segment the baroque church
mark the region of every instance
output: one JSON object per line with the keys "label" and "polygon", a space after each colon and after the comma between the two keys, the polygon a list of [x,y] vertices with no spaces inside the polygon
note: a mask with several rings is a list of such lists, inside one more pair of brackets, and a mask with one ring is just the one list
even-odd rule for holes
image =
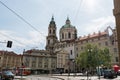
{"label": "baroque church", "polygon": [[[77,35],[77,31],[76,27],[71,24],[71,22],[67,16],[67,18],[64,25],[60,28],[59,32],[59,36],[60,40],[58,40],[58,38],[56,34],[57,27],[55,21],[54,22],[54,17],[52,16],[51,20],[48,27],[48,34],[46,38],[46,44],[45,49],[47,50],[40,50],[34,49],[28,50],[23,52],[23,63],[25,67],[31,68],[32,73],[38,74],[42,73],[46,73],[61,72],[59,71],[66,72],[75,72],[76,70],[75,58],[83,51],[87,43],[97,44],[100,47],[108,47],[112,55],[113,54],[115,55],[112,58],[112,64],[118,64],[118,53],[117,42],[112,43],[114,42],[112,41],[117,41],[116,34],[116,30],[111,28],[112,27],[107,27],[107,29],[105,31],[101,32],[100,31],[97,33],[93,32],[93,34],[89,34],[85,36],[82,37]],[[109,35],[109,28],[112,32],[112,35]]]}

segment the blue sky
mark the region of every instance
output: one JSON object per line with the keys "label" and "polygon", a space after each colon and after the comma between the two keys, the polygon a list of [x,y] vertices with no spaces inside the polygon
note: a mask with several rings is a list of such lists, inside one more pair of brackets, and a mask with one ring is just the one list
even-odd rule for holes
{"label": "blue sky", "polygon": [[21,54],[25,48],[25,50],[36,48],[34,49],[44,49],[46,44],[46,37],[48,33],[48,26],[52,16],[53,14],[57,27],[57,34],[59,38],[59,29],[64,25],[68,15],[72,25],[76,26],[76,27],[78,31],[78,37],[86,35],[91,34],[94,32],[103,31],[108,27],[106,26],[111,26],[113,29],[115,26],[115,22],[112,10],[113,10],[113,0],[58,0],[60,1],[56,0],[0,0],[1,1],[5,4],[11,9],[21,16],[27,21],[35,27],[38,31],[37,31],[32,28],[27,24],[19,18],[4,6],[1,3],[0,6],[0,41],[5,42],[9,40],[13,40],[13,44],[12,48],[8,48],[6,47],[6,43],[0,43],[0,50],[4,50],[13,51],[19,54]]}

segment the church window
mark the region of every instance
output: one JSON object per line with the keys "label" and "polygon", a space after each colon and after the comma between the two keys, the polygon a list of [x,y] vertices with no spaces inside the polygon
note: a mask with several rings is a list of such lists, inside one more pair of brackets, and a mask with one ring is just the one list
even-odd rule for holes
{"label": "church window", "polygon": [[70,50],[70,54],[72,55],[72,50]]}
{"label": "church window", "polygon": [[62,39],[64,39],[64,34],[62,32]]}
{"label": "church window", "polygon": [[50,44],[50,40],[48,40],[48,44]]}
{"label": "church window", "polygon": [[49,31],[50,33],[51,35],[51,30]]}
{"label": "church window", "polygon": [[55,30],[53,30],[53,34],[55,34]]}
{"label": "church window", "polygon": [[68,38],[71,38],[71,33],[69,31],[68,36]]}
{"label": "church window", "polygon": [[65,39],[67,39],[68,38],[68,34],[66,33],[65,35]]}

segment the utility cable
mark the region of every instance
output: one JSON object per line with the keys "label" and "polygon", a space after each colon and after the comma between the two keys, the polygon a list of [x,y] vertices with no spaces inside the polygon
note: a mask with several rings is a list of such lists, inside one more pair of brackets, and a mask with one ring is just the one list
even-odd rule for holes
{"label": "utility cable", "polygon": [[75,15],[74,19],[74,23],[75,23],[76,17],[77,17],[79,12],[82,5],[83,0],[80,0],[80,5],[79,3],[78,9]]}
{"label": "utility cable", "polygon": [[5,36],[5,37],[17,42],[18,43],[22,45],[26,45],[23,43],[21,43],[21,42],[14,39],[9,36],[4,34],[0,32],[1,35]]}
{"label": "utility cable", "polygon": [[37,29],[31,24],[21,16],[15,12],[15,11],[10,8],[5,4],[1,1],[0,2],[1,4],[9,10],[19,18],[27,24],[32,28],[38,32],[39,32],[42,36],[47,37]]}
{"label": "utility cable", "polygon": [[[23,43],[19,41],[14,39],[7,35],[0,32],[1,35],[5,36],[5,37],[10,39],[20,44],[21,45],[31,48],[31,46],[26,45]],[[41,41],[40,44],[42,44]],[[5,43],[7,42],[2,42]]]}

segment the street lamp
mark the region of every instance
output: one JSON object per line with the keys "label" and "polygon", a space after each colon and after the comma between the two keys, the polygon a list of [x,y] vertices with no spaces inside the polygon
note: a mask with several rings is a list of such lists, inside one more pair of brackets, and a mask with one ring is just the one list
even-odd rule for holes
{"label": "street lamp", "polygon": [[90,66],[91,59],[91,55],[92,49],[88,49],[88,53],[89,51],[87,58],[87,80],[89,80],[88,77],[89,79],[88,70]]}
{"label": "street lamp", "polygon": [[96,55],[96,59],[97,63],[96,67],[97,71],[98,79],[100,80],[101,71],[99,65],[100,65],[100,61],[99,56],[97,48],[95,51]]}
{"label": "street lamp", "polygon": [[99,65],[99,61],[98,52],[97,54],[98,62],[97,60],[98,64],[98,79],[100,80],[101,71],[100,70]]}
{"label": "street lamp", "polygon": [[70,55],[68,53],[68,76],[70,76]]}
{"label": "street lamp", "polygon": [[74,59],[72,60],[73,64],[73,68],[74,76],[76,76],[76,64]]}

